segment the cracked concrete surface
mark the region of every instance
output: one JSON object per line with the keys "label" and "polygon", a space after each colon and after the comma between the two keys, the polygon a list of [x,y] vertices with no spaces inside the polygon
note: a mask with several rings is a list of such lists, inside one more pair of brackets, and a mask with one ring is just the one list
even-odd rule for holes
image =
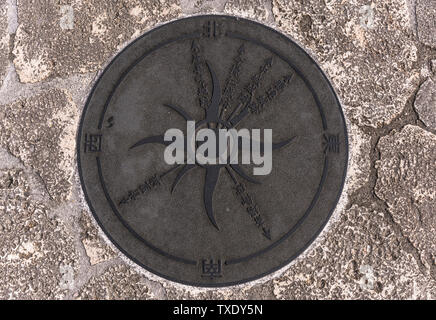
{"label": "cracked concrete surface", "polygon": [[[435,93],[436,53],[435,36],[435,0],[338,1],[292,0],[164,0],[85,1],[0,0],[0,279],[0,298],[113,299],[234,299],[436,299],[435,242],[436,154]],[[339,206],[327,228],[307,252],[278,274],[263,280],[231,288],[203,289],[175,284],[145,272],[131,263],[109,242],[96,225],[82,197],[76,169],[74,149],[77,123],[87,95],[98,74],[116,53],[134,38],[158,24],[184,16],[211,12],[230,14],[253,19],[277,28],[297,41],[320,63],[339,95],[347,118],[350,138],[350,163],[345,191]]]}

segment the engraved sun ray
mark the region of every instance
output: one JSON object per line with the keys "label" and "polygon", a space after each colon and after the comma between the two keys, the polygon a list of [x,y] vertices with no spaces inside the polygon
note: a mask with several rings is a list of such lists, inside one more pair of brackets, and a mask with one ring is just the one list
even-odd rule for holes
{"label": "engraved sun ray", "polygon": [[238,48],[237,53],[233,59],[233,62],[230,68],[226,79],[221,101],[221,109],[220,118],[224,119],[225,114],[230,107],[232,101],[235,88],[239,81],[241,68],[244,61],[245,47],[244,43]]}
{"label": "engraved sun ray", "polygon": [[237,126],[242,120],[250,114],[259,114],[264,111],[266,105],[275,99],[284,89],[290,83],[294,76],[293,73],[285,76],[281,79],[278,80],[272,85],[266,89],[264,94],[256,96],[256,99],[252,99],[252,101],[246,104],[239,114],[228,120],[232,126]]}
{"label": "engraved sun ray", "polygon": [[207,107],[208,93],[206,83],[203,78],[204,58],[201,53],[201,49],[197,39],[193,39],[191,47],[192,61],[194,77],[197,87],[197,95],[200,107],[205,109]]}
{"label": "engraved sun ray", "polygon": [[233,117],[239,110],[247,105],[251,100],[256,90],[259,86],[265,74],[271,69],[273,62],[273,57],[268,57],[270,58],[265,59],[263,63],[259,68],[259,70],[255,74],[251,76],[250,80],[244,87],[237,100],[237,104],[227,119],[228,121],[233,118]]}

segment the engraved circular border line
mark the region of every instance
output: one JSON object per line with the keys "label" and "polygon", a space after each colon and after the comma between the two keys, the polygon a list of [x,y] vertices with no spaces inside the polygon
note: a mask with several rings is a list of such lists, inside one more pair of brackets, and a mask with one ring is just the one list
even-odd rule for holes
{"label": "engraved circular border line", "polygon": [[[110,241],[125,255],[131,260],[149,272],[168,280],[188,285],[207,287],[221,287],[235,285],[255,280],[279,270],[287,265],[308,248],[325,227],[336,207],[343,190],[348,164],[348,136],[345,118],[340,102],[334,89],[323,71],[311,56],[299,45],[295,41],[274,29],[258,22],[238,17],[223,15],[200,15],[175,20],[152,29],[134,40],[116,55],[105,68],[93,86],[81,115],[77,136],[76,147],[77,162],[80,181],[85,198],[96,221]],[[319,229],[313,235],[309,241],[283,263],[261,274],[236,281],[225,283],[196,283],[174,278],[151,268],[135,258],[119,245],[107,231],[98,217],[88,195],[81,168],[80,149],[84,119],[89,105],[96,89],[105,74],[116,60],[135,43],[154,31],[172,24],[186,20],[208,18],[228,18],[235,21],[244,21],[273,32],[285,40],[294,44],[309,60],[313,62],[333,94],[344,127],[345,155],[345,162],[341,185],[333,205]],[[97,128],[101,131],[104,116],[113,94],[126,76],[134,67],[138,63],[152,52],[172,42],[200,37],[200,33],[194,33],[177,37],[160,43],[149,50],[138,58],[121,74],[113,88],[103,108]],[[261,46],[273,53],[288,64],[304,82],[313,95],[320,113],[324,131],[327,126],[320,102],[314,89],[297,67],[288,59],[271,47],[257,40],[244,37],[236,33],[227,32],[226,36],[251,42]],[[128,231],[154,251],[176,261],[192,265],[198,262],[174,256],[165,252],[149,243],[124,223],[113,203],[105,189],[99,160],[97,155],[97,168],[99,168],[99,179],[101,179],[103,191],[113,212]],[[305,219],[316,201],[317,196],[321,191],[327,164],[327,156],[326,156],[320,185],[307,211],[285,235],[275,242],[267,247],[240,259],[233,259],[233,261],[249,259],[274,247],[291,235]]]}
{"label": "engraved circular border line", "polygon": [[[309,215],[318,199],[324,184],[326,176],[328,164],[328,159],[326,155],[324,162],[319,185],[311,202],[301,218],[281,237],[266,247],[257,251],[238,258],[224,261],[224,264],[229,265],[244,262],[265,253],[280,244],[293,234]],[[107,189],[99,158],[97,156],[97,165],[100,183],[104,194],[113,212],[119,220],[132,235],[152,250],[161,255],[174,261],[190,265],[194,265],[198,262],[185,258],[176,256],[165,251],[155,246],[137,233],[134,229],[122,216],[116,207]],[[165,41],[156,45],[147,51],[131,64],[129,66],[118,79],[106,100],[105,104],[100,116],[97,129],[101,130],[107,109],[115,92],[134,67],[149,55],[165,46],[169,45],[175,42],[201,38],[201,34],[196,33],[192,33]],[[245,37],[236,33],[226,32],[226,36],[230,38],[251,42],[268,50],[275,55],[288,64],[293,70],[303,81],[310,91],[316,103],[321,119],[324,132],[327,128],[327,124],[321,103],[320,103],[316,93],[310,83],[299,69],[290,61],[274,49],[260,41]]]}

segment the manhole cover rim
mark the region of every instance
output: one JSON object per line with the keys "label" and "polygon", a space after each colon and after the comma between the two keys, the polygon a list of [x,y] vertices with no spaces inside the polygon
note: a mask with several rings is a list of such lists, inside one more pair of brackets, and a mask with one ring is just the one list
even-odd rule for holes
{"label": "manhole cover rim", "polygon": [[[111,242],[125,257],[153,275],[180,284],[197,287],[214,288],[242,285],[270,276],[273,278],[278,271],[286,268],[307,250],[321,234],[331,219],[333,214],[338,207],[338,203],[344,195],[343,193],[349,164],[349,150],[348,131],[347,124],[340,100],[332,84],[331,80],[321,68],[314,57],[308,52],[296,41],[287,35],[269,26],[254,20],[235,16],[219,14],[209,14],[205,15],[194,15],[172,20],[164,23],[158,24],[129,43],[115,55],[111,56],[109,62],[100,73],[92,85],[81,113],[76,139],[76,155],[77,167],[82,191],[87,204],[95,220],[105,235]],[[344,155],[345,159],[344,168],[339,189],[334,204],[320,227],[309,241],[283,263],[267,271],[252,277],[248,277],[240,280],[220,283],[207,283],[187,281],[181,280],[165,274],[154,269],[146,265],[122,248],[106,229],[97,214],[91,202],[86,188],[81,165],[81,147],[82,131],[87,111],[97,87],[114,62],[125,52],[136,43],[151,33],[162,28],[185,20],[198,19],[203,19],[205,18],[225,18],[237,21],[243,21],[265,29],[294,44],[315,66],[331,91],[336,102],[343,125],[344,131]]]}

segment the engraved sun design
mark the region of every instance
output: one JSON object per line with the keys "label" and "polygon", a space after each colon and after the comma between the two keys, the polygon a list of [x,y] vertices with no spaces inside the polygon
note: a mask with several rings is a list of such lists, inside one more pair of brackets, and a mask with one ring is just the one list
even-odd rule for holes
{"label": "engraved sun design", "polygon": [[[253,75],[240,94],[230,115],[226,117],[226,112],[231,109],[232,99],[235,82],[239,81],[240,68],[243,61],[244,45],[240,47],[234,60],[225,84],[223,92],[218,78],[210,61],[201,58],[198,43],[194,40],[192,44],[192,50],[194,69],[194,73],[198,87],[199,106],[205,109],[205,117],[196,122],[195,130],[205,126],[215,130],[222,128],[228,129],[236,128],[241,121],[251,114],[258,114],[263,111],[263,107],[282,91],[292,78],[294,74],[288,75],[277,81],[266,91],[265,95],[254,97],[254,93],[259,86],[263,76],[272,66],[272,58],[266,59],[257,73]],[[171,187],[171,193],[175,192],[175,188],[182,178],[192,169],[199,167],[206,170],[203,195],[204,207],[207,215],[213,226],[219,230],[215,217],[213,207],[213,195],[218,182],[220,172],[223,168],[235,185],[238,194],[243,201],[245,197],[252,197],[246,192],[244,184],[238,182],[237,176],[251,183],[260,184],[260,182],[247,174],[239,164],[209,164],[205,165],[197,163],[193,164],[178,164],[159,176],[161,178],[170,172],[179,169]],[[155,143],[169,146],[173,141],[165,141],[164,134],[146,137],[133,144],[129,149],[133,149],[146,144]],[[178,105],[166,103],[162,105],[182,116],[187,121],[196,121],[185,109]],[[206,86],[199,70],[205,66],[208,71],[212,85],[212,93],[209,101]],[[249,212],[256,223],[262,230],[265,237],[271,239],[270,230],[266,227],[262,218]],[[288,145],[296,137],[292,137],[277,143],[272,143],[272,150],[277,150]],[[244,144],[238,143],[238,148],[241,149]],[[261,149],[263,149],[263,143],[259,142]],[[185,137],[185,147],[188,139]],[[245,208],[250,211],[251,206]],[[250,140],[251,145],[252,138],[245,138]]]}

